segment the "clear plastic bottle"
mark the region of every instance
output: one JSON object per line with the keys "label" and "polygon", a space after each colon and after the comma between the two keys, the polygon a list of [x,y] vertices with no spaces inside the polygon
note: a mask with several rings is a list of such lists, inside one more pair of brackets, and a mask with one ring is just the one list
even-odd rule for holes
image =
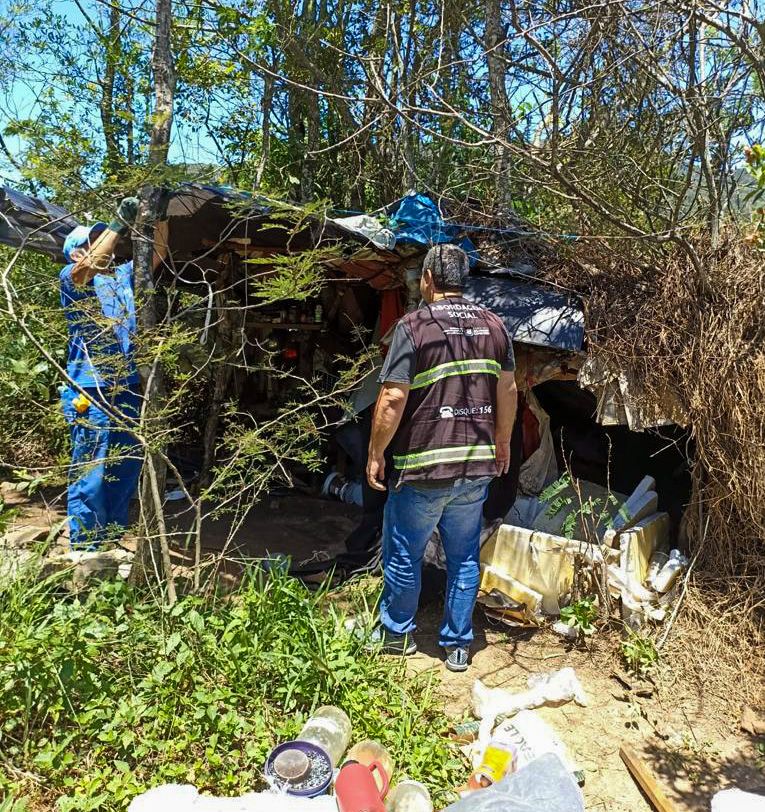
{"label": "clear plastic bottle", "polygon": [[670,551],[669,559],[653,579],[653,586],[656,591],[660,593],[665,593],[670,589],[681,573],[688,565],[688,559],[681,554],[679,550],[674,549]]}
{"label": "clear plastic bottle", "polygon": [[347,749],[350,741],[352,729],[350,719],[344,711],[334,706],[321,706],[307,721],[298,737],[299,740],[311,742],[323,748],[330,758],[333,768],[339,763]]}
{"label": "clear plastic bottle", "polygon": [[[346,759],[354,761],[369,766],[376,762],[380,764],[385,772],[389,782],[393,776],[394,766],[394,762],[388,750],[381,744],[375,740],[367,739],[353,745],[347,754]],[[380,787],[379,780],[378,781],[378,787]]]}
{"label": "clear plastic bottle", "polygon": [[401,782],[390,791],[385,801],[386,812],[433,812],[434,807],[427,786],[417,781],[407,779]]}

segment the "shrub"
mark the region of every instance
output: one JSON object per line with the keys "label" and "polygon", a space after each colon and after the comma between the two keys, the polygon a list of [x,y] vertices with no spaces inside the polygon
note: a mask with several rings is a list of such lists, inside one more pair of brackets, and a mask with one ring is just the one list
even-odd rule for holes
{"label": "shrub", "polygon": [[443,735],[448,727],[428,676],[409,677],[402,660],[367,654],[363,640],[344,628],[342,610],[323,592],[311,594],[298,582],[278,573],[267,576],[257,568],[249,573],[237,594],[224,601],[185,597],[170,609],[132,591],[125,583],[104,583],[84,598],[66,598],[53,581],[15,586],[0,593],[0,746],[6,771],[0,766],[0,792],[30,790],[16,778],[26,773],[35,776],[62,810],[123,809],[135,794],[163,782],[189,782],[208,792],[230,796],[262,787],[261,770],[268,752],[277,742],[295,737],[311,710],[324,703],[340,705],[351,716],[355,739],[376,738],[392,751],[398,772],[429,783],[437,805],[465,774],[460,755]]}

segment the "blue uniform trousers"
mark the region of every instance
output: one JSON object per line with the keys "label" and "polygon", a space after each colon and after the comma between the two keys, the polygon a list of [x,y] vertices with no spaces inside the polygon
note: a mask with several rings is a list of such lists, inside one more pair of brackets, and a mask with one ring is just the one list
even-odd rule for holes
{"label": "blue uniform trousers", "polygon": [[447,584],[444,615],[438,642],[442,647],[468,646],[473,638],[472,617],[480,579],[479,554],[483,504],[487,495],[489,478],[459,481],[445,488],[419,488],[415,485],[405,485],[391,490],[386,504],[383,531],[384,588],[380,606],[380,620],[385,629],[395,634],[413,633],[421,586],[421,567],[426,546],[435,529],[439,529],[447,563]]}
{"label": "blue uniform trousers", "polygon": [[114,421],[95,404],[105,398],[109,406],[137,423],[140,412],[141,398],[137,384],[128,384],[112,390],[85,389],[91,404],[84,412],[79,413],[73,403],[80,393],[68,387],[62,391],[62,406],[71,430],[72,454],[69,476],[67,513],[69,518],[71,548],[83,550],[96,550],[104,540],[121,537],[129,523],[128,514],[130,501],[136,490],[142,465],[142,451],[129,432],[114,426]]}

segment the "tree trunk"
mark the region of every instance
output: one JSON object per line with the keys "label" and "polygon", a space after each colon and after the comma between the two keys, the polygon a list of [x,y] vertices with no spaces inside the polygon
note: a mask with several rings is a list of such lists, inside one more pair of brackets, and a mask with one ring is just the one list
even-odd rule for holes
{"label": "tree trunk", "polygon": [[[164,520],[162,498],[165,488],[166,468],[160,443],[153,435],[162,422],[161,417],[166,400],[166,391],[163,368],[159,357],[155,356],[152,364],[140,367],[145,399],[141,419],[141,431],[148,442],[141,487],[141,523],[136,555],[131,575],[132,583],[149,583],[152,574],[158,577],[160,560],[167,584],[167,598],[172,604],[176,597]],[[133,238],[134,270],[139,335],[148,341],[156,341],[156,328],[158,323],[153,265],[154,232],[162,191],[156,185],[141,189],[139,210]],[[166,163],[172,122],[175,79],[172,54],[170,48],[171,0],[156,0],[156,24],[153,61],[155,93],[154,125],[152,130],[149,155],[149,166],[158,168]]]}
{"label": "tree trunk", "polygon": [[205,426],[203,441],[204,456],[200,473],[200,491],[211,483],[212,471],[215,461],[215,452],[221,413],[225,402],[232,374],[232,367],[229,362],[232,343],[233,329],[231,313],[226,306],[227,291],[232,277],[233,266],[237,256],[233,254],[222,258],[216,279],[215,303],[217,310],[215,341],[215,348],[217,357],[214,375],[214,389],[210,408]]}
{"label": "tree trunk", "polygon": [[126,124],[126,158],[128,166],[133,166],[135,162],[135,134],[134,123],[132,115],[134,110],[134,80],[128,69],[124,75],[125,88],[124,107],[130,116]]}
{"label": "tree trunk", "polygon": [[506,36],[501,17],[501,0],[488,0],[486,6],[486,39],[485,43],[492,114],[492,132],[499,140],[494,146],[495,156],[493,170],[495,174],[495,186],[497,194],[497,203],[502,210],[509,208],[512,202],[509,180],[509,158],[506,147],[502,142],[507,141],[509,128],[509,108],[505,82],[505,62],[502,57]]}
{"label": "tree trunk", "polygon": [[255,188],[260,189],[270,156],[271,119],[275,80],[273,76],[267,74],[263,77],[264,85],[261,108],[262,112],[261,133],[261,156],[256,173]]}
{"label": "tree trunk", "polygon": [[104,76],[101,87],[100,113],[105,143],[106,155],[106,170],[109,175],[114,176],[118,173],[121,167],[121,159],[117,135],[114,106],[114,87],[118,61],[121,54],[120,41],[120,20],[121,16],[119,4],[114,4],[110,9],[108,29],[103,39],[105,50],[105,67]]}

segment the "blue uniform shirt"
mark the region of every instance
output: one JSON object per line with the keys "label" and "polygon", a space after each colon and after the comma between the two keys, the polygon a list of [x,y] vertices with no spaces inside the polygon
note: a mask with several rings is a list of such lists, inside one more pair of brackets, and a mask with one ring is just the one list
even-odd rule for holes
{"label": "blue uniform shirt", "polygon": [[60,286],[61,304],[66,314],[69,334],[67,368],[67,375],[82,388],[122,385],[136,383],[139,379],[133,355],[133,340],[136,328],[135,303],[133,289],[133,262],[128,262],[116,267],[113,274],[98,274],[86,285],[76,286],[72,279],[73,264],[65,265],[60,274]]}

